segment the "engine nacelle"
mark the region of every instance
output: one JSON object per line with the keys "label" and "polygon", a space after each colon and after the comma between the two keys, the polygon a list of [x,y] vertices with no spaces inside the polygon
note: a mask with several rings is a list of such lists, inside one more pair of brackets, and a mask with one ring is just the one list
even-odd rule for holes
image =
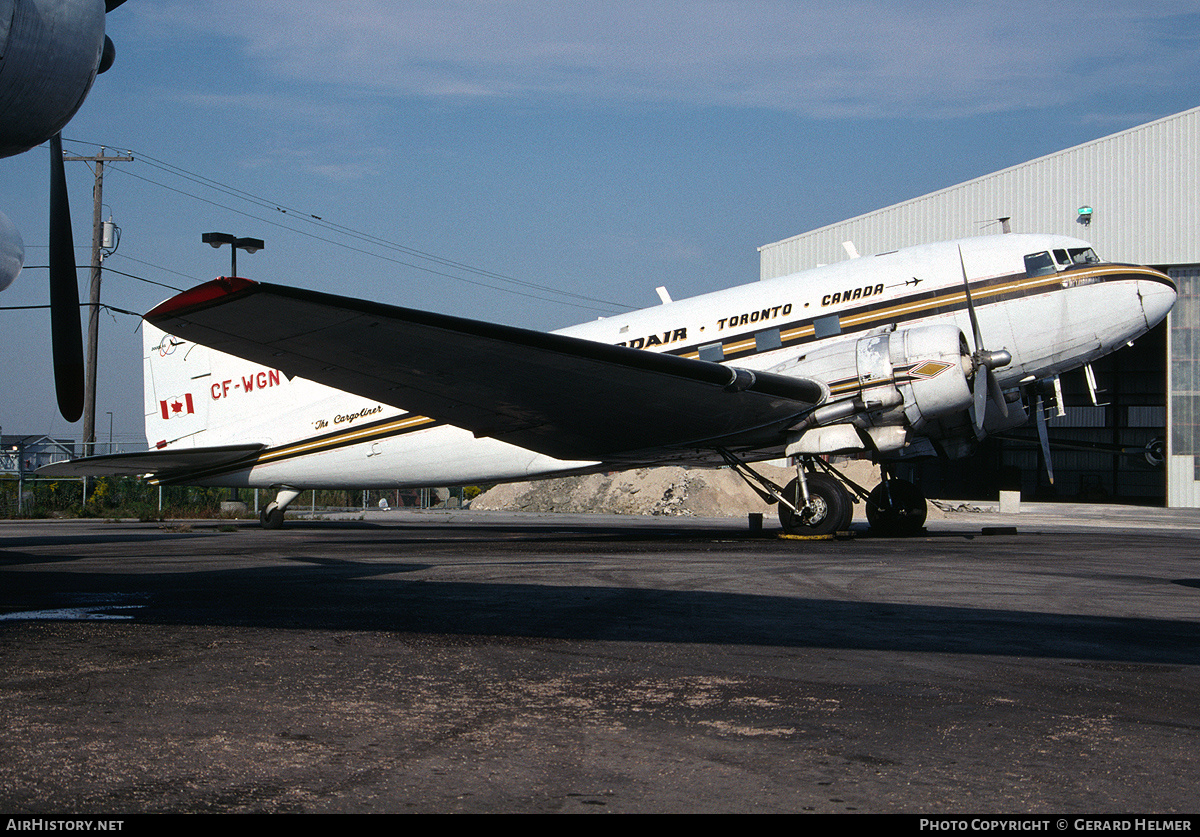
{"label": "engine nacelle", "polygon": [[973,374],[969,347],[961,331],[956,326],[941,325],[902,330],[892,335],[890,355],[897,386],[903,397],[905,416],[910,427],[919,431],[939,417],[969,409],[973,400],[968,375]]}
{"label": "engine nacelle", "polygon": [[969,348],[961,331],[953,325],[934,325],[875,334],[815,351],[771,371],[828,381],[831,400],[813,412],[791,431],[787,455],[840,453],[871,448],[882,452],[897,451],[907,443],[908,430],[923,430],[943,416],[967,410],[973,401],[968,377],[972,369]]}
{"label": "engine nacelle", "polygon": [[0,158],[17,154],[44,142],[62,129],[81,106],[99,70],[105,51],[105,0],[0,0],[0,112],[6,115],[0,123]]}

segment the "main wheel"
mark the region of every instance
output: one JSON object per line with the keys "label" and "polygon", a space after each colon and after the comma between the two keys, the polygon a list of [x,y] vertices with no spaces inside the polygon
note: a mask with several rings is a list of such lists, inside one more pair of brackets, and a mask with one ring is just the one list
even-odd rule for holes
{"label": "main wheel", "polygon": [[784,490],[784,494],[800,511],[795,511],[780,502],[778,509],[779,518],[785,533],[797,535],[825,535],[849,529],[853,514],[852,502],[849,494],[837,480],[826,474],[808,474],[806,479],[810,501],[807,506],[802,506],[803,499],[797,479],[793,479]]}
{"label": "main wheel", "polygon": [[880,534],[906,536],[919,534],[923,529],[927,514],[926,498],[917,486],[907,480],[891,479],[872,490],[868,496],[866,514],[872,530]]}

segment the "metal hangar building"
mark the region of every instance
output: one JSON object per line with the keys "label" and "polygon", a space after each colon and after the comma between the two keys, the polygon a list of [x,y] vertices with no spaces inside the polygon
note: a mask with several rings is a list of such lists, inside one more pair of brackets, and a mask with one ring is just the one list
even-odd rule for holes
{"label": "metal hangar building", "polygon": [[867,214],[760,247],[763,280],[847,258],[846,241],[865,256],[923,243],[1007,231],[1063,234],[1089,240],[1103,260],[1152,265],[1171,275],[1178,288],[1179,298],[1167,322],[1131,345],[1093,364],[1098,393],[1094,402],[1081,370],[1062,376],[1063,404],[1048,420],[1055,482],[1049,482],[1032,426],[986,441],[974,457],[955,461],[913,465],[931,497],[993,497],[1000,488],[1020,488],[1024,497],[1154,503],[1177,507],[1200,507],[1200,235],[1200,108],[1196,108]]}

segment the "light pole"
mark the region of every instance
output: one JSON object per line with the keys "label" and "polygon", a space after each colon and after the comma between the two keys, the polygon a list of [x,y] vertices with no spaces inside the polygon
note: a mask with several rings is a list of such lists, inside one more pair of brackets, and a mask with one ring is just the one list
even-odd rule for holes
{"label": "light pole", "polygon": [[202,234],[202,242],[210,245],[215,249],[227,244],[231,246],[231,277],[237,277],[236,254],[238,249],[243,249],[252,254],[265,248],[264,240],[244,237],[240,238],[225,233],[211,232]]}
{"label": "light pole", "polygon": [[[211,232],[202,234],[202,242],[210,245],[215,249],[219,249],[223,245],[231,245],[231,270],[230,277],[237,277],[236,254],[238,249],[242,249],[251,254],[265,248],[265,242],[260,239],[243,237],[239,238],[227,233]],[[237,487],[230,487],[230,501],[239,502],[239,493]]]}
{"label": "light pole", "polygon": [[108,446],[108,453],[113,454],[113,412],[107,411],[110,420],[110,424]]}

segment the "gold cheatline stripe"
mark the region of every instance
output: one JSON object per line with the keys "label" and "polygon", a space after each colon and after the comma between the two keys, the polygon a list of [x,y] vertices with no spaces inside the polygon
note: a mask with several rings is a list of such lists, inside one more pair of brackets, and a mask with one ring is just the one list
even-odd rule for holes
{"label": "gold cheatline stripe", "polygon": [[[1097,278],[1104,275],[1120,275],[1143,272],[1127,266],[1114,266],[1093,270],[1077,277],[1065,277],[1061,273],[1006,282],[988,287],[971,290],[972,301],[1023,290],[1037,289],[1059,284],[1070,279],[1084,279]],[[847,316],[840,321],[842,325],[860,325],[890,314],[907,314],[953,304],[965,303],[966,293],[960,289],[954,292],[924,300],[897,304],[890,307]]]}
{"label": "gold cheatline stripe", "polygon": [[383,437],[393,435],[397,432],[425,424],[432,423],[434,419],[422,416],[409,416],[394,420],[386,424],[349,431],[336,436],[316,438],[267,451],[259,455],[252,464],[261,464],[297,454],[311,452],[315,449],[339,447],[374,436]]}
{"label": "gold cheatline stripe", "polygon": [[[902,300],[884,308],[875,308],[855,314],[839,315],[839,325],[843,327],[864,325],[880,319],[890,320],[894,317],[965,302],[966,296],[962,289],[955,290],[951,288],[945,293],[926,299],[907,302]],[[970,291],[973,301],[1022,290],[1034,289],[1059,284],[1064,281],[1063,274],[1057,273],[1044,276],[1020,279]],[[792,341],[815,334],[815,326],[810,323],[781,331],[781,341]],[[1090,271],[1078,278],[1091,278],[1105,275],[1137,273],[1141,272],[1130,266],[1111,266]],[[755,343],[754,337],[743,337],[722,346],[723,352],[731,354],[751,348]],[[689,358],[699,358],[699,349],[680,355]]]}
{"label": "gold cheatline stripe", "polygon": [[[966,302],[966,293],[960,289],[946,294],[918,301],[897,304],[890,307],[847,316],[840,321],[842,325],[860,325],[880,318],[891,319],[890,314],[903,315]],[[971,291],[972,301],[1025,289],[1035,288],[1047,285],[1058,284],[1062,281],[1061,276],[1057,275],[1020,280]]]}
{"label": "gold cheatline stripe", "polygon": [[[252,459],[199,468],[183,476],[190,477],[209,477],[229,472],[244,470],[266,464],[316,449],[333,449],[357,441],[364,441],[374,436],[382,438],[394,435],[401,431],[415,428],[427,424],[435,423],[434,419],[421,416],[407,416],[387,423],[345,432],[339,435],[295,443],[259,454]],[[161,480],[156,476],[147,481],[151,484],[158,484]],[[172,481],[178,477],[171,477]]]}

